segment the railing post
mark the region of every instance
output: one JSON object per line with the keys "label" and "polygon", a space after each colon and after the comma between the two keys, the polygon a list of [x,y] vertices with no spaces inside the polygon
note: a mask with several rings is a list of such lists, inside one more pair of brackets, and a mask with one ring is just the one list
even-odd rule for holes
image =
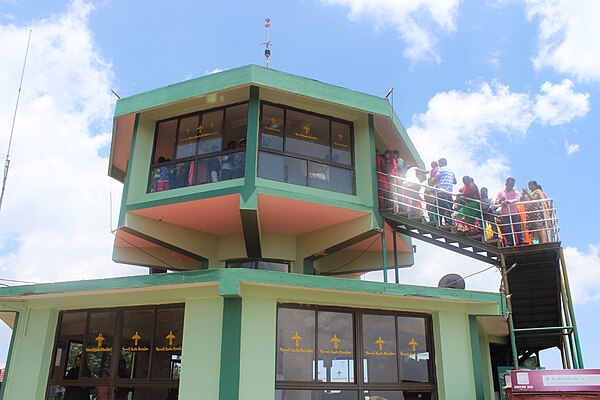
{"label": "railing post", "polygon": [[583,369],[584,365],[576,321],[569,284],[568,277],[564,255],[562,247],[560,247],[559,250],[560,259],[562,274],[564,281],[565,288],[567,293],[568,307],[570,312],[571,320],[571,325],[573,328],[572,334],[575,342],[575,349],[576,357],[573,357],[575,362],[575,367],[579,369]]}
{"label": "railing post", "polygon": [[384,282],[386,283],[388,282],[387,269],[386,245],[385,234],[385,224],[381,232],[382,255]]}
{"label": "railing post", "polygon": [[399,267],[398,263],[397,244],[397,233],[395,229],[394,228],[393,235],[393,241],[394,257],[395,277],[395,283],[398,284],[399,282]]}
{"label": "railing post", "polygon": [[506,305],[508,317],[509,331],[510,340],[513,359],[513,365],[515,369],[519,369],[517,349],[516,346],[516,340],[514,330],[514,326],[512,312],[512,306],[510,297],[510,293],[508,285],[508,279],[506,267],[504,254],[501,253],[500,256],[504,295],[506,300]]}

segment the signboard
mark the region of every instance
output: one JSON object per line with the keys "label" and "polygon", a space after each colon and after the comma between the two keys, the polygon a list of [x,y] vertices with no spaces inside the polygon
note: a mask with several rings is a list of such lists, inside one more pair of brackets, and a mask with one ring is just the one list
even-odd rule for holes
{"label": "signboard", "polygon": [[550,393],[573,392],[596,392],[600,393],[600,369],[595,369],[577,370],[573,369],[571,370],[514,370],[510,371],[510,378],[512,389],[512,393],[516,394],[521,393],[529,393],[533,392]]}

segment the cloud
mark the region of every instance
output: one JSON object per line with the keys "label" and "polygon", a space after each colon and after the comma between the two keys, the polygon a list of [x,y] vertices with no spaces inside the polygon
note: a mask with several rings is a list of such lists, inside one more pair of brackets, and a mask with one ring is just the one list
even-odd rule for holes
{"label": "cloud", "polygon": [[205,70],[204,75],[208,75],[218,73],[223,71],[223,69],[217,68],[216,68],[212,70]]}
{"label": "cloud", "polygon": [[[111,211],[118,210],[121,186],[108,181],[106,151],[111,139],[113,99],[109,89],[114,86],[112,66],[98,52],[87,19],[93,8],[90,4],[77,0],[70,3],[66,11],[49,19],[33,21],[30,26],[0,25],[0,47],[4,50],[0,74],[0,145],[7,144],[28,33],[32,29],[31,41],[11,151],[11,164],[4,201],[0,215],[0,278],[40,282],[136,274],[145,270],[116,264],[110,261],[113,237],[110,231]],[[115,207],[110,206],[111,184]]]}
{"label": "cloud", "polygon": [[455,18],[460,0],[420,0],[408,1],[386,0],[320,0],[327,5],[338,5],[350,7],[349,19],[356,20],[363,16],[373,19],[378,30],[390,25],[396,28],[407,45],[402,54],[411,61],[428,60],[441,61],[441,57],[436,50],[437,37],[432,32],[440,29],[448,33],[455,32]]}
{"label": "cloud", "polygon": [[566,247],[564,250],[565,257],[568,261],[567,264],[569,279],[571,287],[571,292],[576,303],[580,302],[582,303],[600,301],[600,243],[588,245],[587,251],[582,251],[574,247]]}
{"label": "cloud", "polygon": [[568,156],[569,155],[570,156],[574,154],[575,153],[580,151],[580,147],[579,144],[571,143],[570,143],[567,141],[565,141],[565,148]]}
{"label": "cloud", "polygon": [[547,81],[541,86],[541,90],[542,94],[536,96],[535,113],[540,121],[544,124],[553,125],[565,124],[575,118],[584,116],[590,111],[589,99],[590,95],[587,93],[577,93],[573,91],[574,84],[571,80],[565,79],[559,84],[553,84]]}
{"label": "cloud", "polygon": [[547,67],[551,68],[558,72],[568,74],[580,81],[600,81],[600,57],[596,56],[600,53],[600,41],[596,39],[600,36],[600,26],[597,21],[600,14],[600,2],[593,0],[557,0],[553,1],[539,0],[527,0],[526,4],[528,20],[539,20],[537,44],[538,44],[537,53],[533,59],[534,66],[537,70]]}
{"label": "cloud", "polygon": [[517,136],[525,135],[532,124],[536,122],[549,125],[565,124],[577,117],[584,117],[589,111],[589,94],[574,92],[572,81],[566,80],[559,84],[544,82],[538,95],[511,91],[509,87],[496,81],[481,83],[472,90],[439,92],[429,100],[427,112],[413,115],[412,124],[407,130],[417,149],[426,162],[443,157],[447,157],[457,176],[467,175],[474,176],[481,186],[486,185],[491,189],[489,193],[495,193],[494,188],[500,188],[505,178],[510,171],[507,155],[502,153],[505,144]]}

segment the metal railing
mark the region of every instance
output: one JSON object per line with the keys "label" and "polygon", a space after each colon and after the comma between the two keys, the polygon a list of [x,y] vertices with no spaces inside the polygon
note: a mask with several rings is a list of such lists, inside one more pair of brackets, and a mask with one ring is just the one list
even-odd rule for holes
{"label": "metal railing", "polygon": [[378,195],[380,209],[413,219],[445,230],[469,236],[480,235],[483,242],[497,242],[499,246],[522,246],[559,241],[559,231],[558,220],[552,199],[547,199],[523,201],[503,207],[492,200],[484,201],[448,192],[425,184],[412,182],[402,177],[378,172]]}

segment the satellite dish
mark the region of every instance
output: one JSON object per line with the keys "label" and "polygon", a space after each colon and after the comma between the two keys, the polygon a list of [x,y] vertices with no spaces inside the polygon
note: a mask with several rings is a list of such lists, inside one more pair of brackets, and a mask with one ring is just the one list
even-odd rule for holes
{"label": "satellite dish", "polygon": [[457,274],[452,273],[446,275],[442,277],[438,284],[438,287],[445,288],[461,289],[465,289],[465,283],[464,278]]}

